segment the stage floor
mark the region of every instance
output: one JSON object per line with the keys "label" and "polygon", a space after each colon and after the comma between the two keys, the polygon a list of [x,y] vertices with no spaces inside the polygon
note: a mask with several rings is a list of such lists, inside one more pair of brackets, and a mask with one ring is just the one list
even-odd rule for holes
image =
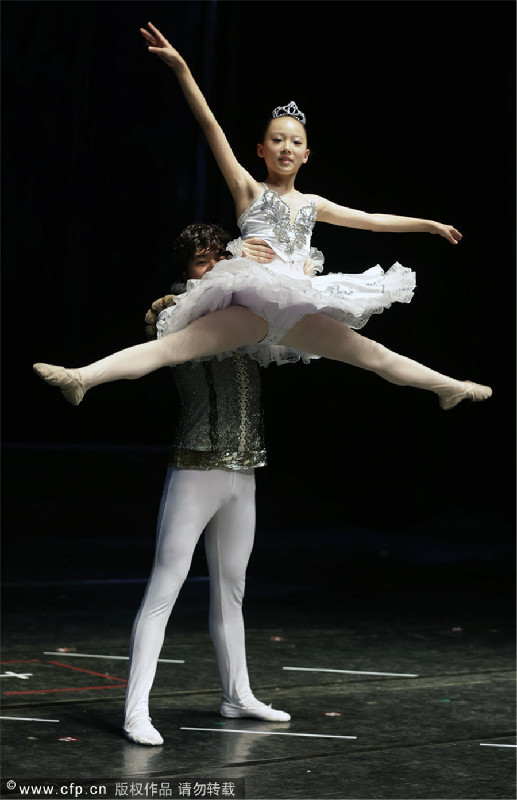
{"label": "stage floor", "polygon": [[[490,800],[515,797],[514,632],[510,582],[484,570],[435,567],[411,569],[411,581],[396,574],[357,574],[355,579],[327,581],[321,572],[315,581],[298,583],[295,575],[267,580],[250,575],[245,606],[248,662],[252,688],[260,699],[292,714],[289,724],[219,717],[220,687],[212,648],[207,631],[207,583],[201,576],[186,583],[170,622],[151,698],[152,720],[166,741],[162,747],[143,747],[127,742],[121,732],[130,627],[145,586],[143,580],[118,579],[15,582],[5,586],[2,665],[3,767],[2,798],[40,797],[42,784],[53,784],[54,796],[151,797],[188,797],[305,798],[353,798],[375,800],[382,798],[464,798]],[[255,566],[264,571],[259,546]]]}

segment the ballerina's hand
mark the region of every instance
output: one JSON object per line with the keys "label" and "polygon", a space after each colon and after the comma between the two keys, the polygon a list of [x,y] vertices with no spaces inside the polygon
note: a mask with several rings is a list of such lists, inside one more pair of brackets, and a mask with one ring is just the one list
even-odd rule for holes
{"label": "ballerina's hand", "polygon": [[462,238],[462,234],[456,229],[452,226],[440,223],[436,223],[436,228],[435,232],[445,238],[451,243],[456,245],[460,242]]}
{"label": "ballerina's hand", "polygon": [[259,238],[251,237],[242,242],[242,256],[261,263],[268,263],[272,261],[275,255],[273,249],[264,241]]}
{"label": "ballerina's hand", "polygon": [[155,54],[168,65],[174,68],[184,63],[184,60],[179,53],[152,23],[148,22],[149,31],[144,28],[140,28],[141,33],[148,45],[148,51]]}

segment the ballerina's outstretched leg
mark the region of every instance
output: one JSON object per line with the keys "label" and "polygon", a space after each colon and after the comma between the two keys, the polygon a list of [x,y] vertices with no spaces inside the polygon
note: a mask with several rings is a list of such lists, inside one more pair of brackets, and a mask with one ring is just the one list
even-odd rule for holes
{"label": "ballerina's outstretched leg", "polygon": [[222,352],[234,350],[244,345],[257,343],[267,335],[268,325],[263,319],[245,307],[233,305],[224,309],[213,312],[195,320],[183,329],[158,339],[121,350],[87,366],[74,369],[43,363],[34,364],[34,370],[39,376],[50,384],[60,388],[65,398],[74,405],[79,405],[87,390],[101,384],[123,379],[137,379],[162,367],[178,364],[203,356],[212,356]]}
{"label": "ballerina's outstretched leg", "polygon": [[324,314],[306,315],[286,333],[280,344],[359,367],[375,373],[389,382],[402,386],[410,386],[427,390],[436,393],[439,398],[440,407],[445,410],[451,409],[464,399],[479,401],[487,399],[493,394],[491,388],[467,381],[460,381],[439,373],[413,360],[389,350],[376,342],[361,335]]}
{"label": "ballerina's outstretched leg", "polygon": [[[67,400],[76,406],[80,403],[86,391],[96,385],[122,379],[137,379],[159,368],[184,362],[196,358],[233,350],[239,347],[260,342],[267,335],[267,323],[260,317],[242,306],[230,306],[225,309],[213,312],[190,323],[186,328],[157,340],[127,348],[80,369],[69,369],[47,364],[35,364],[34,368],[38,375],[51,384],[59,387]],[[391,383],[420,388],[437,393],[441,408],[446,410],[452,408],[464,399],[479,401],[487,399],[493,393],[490,387],[454,379],[439,373],[409,358],[402,356],[363,336],[324,314],[311,314],[305,316],[289,330],[279,344],[372,371]]]}

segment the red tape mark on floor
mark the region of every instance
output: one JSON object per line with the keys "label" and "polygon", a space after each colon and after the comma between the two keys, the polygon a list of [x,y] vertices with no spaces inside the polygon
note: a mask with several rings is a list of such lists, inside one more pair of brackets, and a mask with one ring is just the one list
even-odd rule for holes
{"label": "red tape mark on floor", "polygon": [[[110,680],[120,682],[115,685],[90,686],[86,687],[73,687],[53,689],[30,690],[10,691],[3,692],[4,695],[23,695],[49,693],[85,691],[109,689],[126,688],[127,680],[103,673],[97,672],[90,670],[55,661],[48,661],[47,663],[97,676]],[[2,662],[5,663],[26,663],[19,660],[20,661]],[[31,659],[27,661],[39,661],[39,659]]]}
{"label": "red tape mark on floor", "polygon": [[93,671],[87,669],[74,666],[55,661],[48,661],[48,663],[56,665],[67,668],[72,670],[79,671],[106,678],[110,680],[114,680],[119,681],[125,684],[128,682],[124,679],[104,673]]}

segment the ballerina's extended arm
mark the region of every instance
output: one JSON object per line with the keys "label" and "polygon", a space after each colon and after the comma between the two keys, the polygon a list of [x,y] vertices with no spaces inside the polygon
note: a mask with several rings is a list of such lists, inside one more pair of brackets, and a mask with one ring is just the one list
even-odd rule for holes
{"label": "ballerina's extended arm", "polygon": [[148,50],[156,55],[173,69],[186,100],[195,118],[202,130],[235,202],[237,215],[244,210],[257,192],[257,182],[237,160],[226,137],[193,77],[188,65],[180,54],[151,22],[148,22],[149,30],[139,28],[148,45]]}
{"label": "ballerina's extended arm", "polygon": [[431,220],[379,213],[369,213],[345,207],[315,195],[311,195],[316,204],[318,215],[318,220],[336,225],[380,232],[425,232],[440,235],[456,246],[462,238],[462,234],[454,227]]}
{"label": "ballerina's extended arm", "polygon": [[[189,107],[204,133],[223,176],[233,197],[238,215],[246,208],[257,191],[258,184],[237,160],[224,133],[194,79],[185,61],[179,53],[153,24],[148,22],[149,30],[141,28],[141,33],[148,44],[149,52],[154,53],[174,71]],[[452,226],[430,220],[394,215],[376,213],[372,214],[345,207],[313,194],[318,212],[318,220],[337,225],[375,231],[394,232],[426,232],[441,235],[453,244],[458,244],[462,237],[461,233]]]}

